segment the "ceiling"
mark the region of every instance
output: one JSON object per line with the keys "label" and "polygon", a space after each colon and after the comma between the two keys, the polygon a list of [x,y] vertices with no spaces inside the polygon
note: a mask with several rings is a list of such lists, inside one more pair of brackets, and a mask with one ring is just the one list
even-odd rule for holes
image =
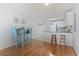
{"label": "ceiling", "polygon": [[16,16],[20,16],[25,17],[31,19],[48,19],[55,18],[59,18],[64,16],[64,12],[66,12],[66,10],[72,9],[74,5],[75,4],[69,3],[71,4],[65,3],[51,3],[47,6],[44,5],[44,3],[1,3],[0,6],[0,10],[3,10],[7,12],[11,13]]}

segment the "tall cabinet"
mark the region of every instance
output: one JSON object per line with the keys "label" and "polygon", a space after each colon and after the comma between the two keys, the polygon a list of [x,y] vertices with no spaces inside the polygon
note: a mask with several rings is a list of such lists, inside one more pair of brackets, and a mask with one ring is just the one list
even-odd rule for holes
{"label": "tall cabinet", "polygon": [[70,28],[71,33],[72,32],[76,29],[74,28],[75,26],[75,19],[74,21],[75,16],[74,18],[75,14],[73,10],[68,10],[70,11],[66,11],[65,16],[65,21],[64,19],[65,23],[65,25],[69,30]]}
{"label": "tall cabinet", "polygon": [[70,36],[68,35],[67,39],[70,37],[72,37],[71,42],[72,40],[72,44],[73,46],[74,34],[74,33],[76,29],[75,26],[76,28],[76,21],[75,17],[76,15],[74,11],[72,10],[68,10],[70,11],[66,11],[65,16],[65,20],[64,18],[65,24],[65,26],[69,29],[70,29],[72,35]]}

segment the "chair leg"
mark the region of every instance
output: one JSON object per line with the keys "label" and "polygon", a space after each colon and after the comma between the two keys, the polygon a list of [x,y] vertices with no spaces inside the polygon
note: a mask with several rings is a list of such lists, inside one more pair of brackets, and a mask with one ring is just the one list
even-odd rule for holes
{"label": "chair leg", "polygon": [[16,44],[16,50],[17,48],[17,42]]}
{"label": "chair leg", "polygon": [[23,44],[22,47],[23,49]]}
{"label": "chair leg", "polygon": [[[56,39],[56,35],[52,35],[51,42],[51,46],[53,49],[53,51],[56,51],[57,40]],[[54,45],[53,43],[54,41]]]}
{"label": "chair leg", "polygon": [[22,41],[22,49],[24,47],[24,43]]}
{"label": "chair leg", "polygon": [[20,41],[22,42],[22,49],[24,46],[24,40]]}

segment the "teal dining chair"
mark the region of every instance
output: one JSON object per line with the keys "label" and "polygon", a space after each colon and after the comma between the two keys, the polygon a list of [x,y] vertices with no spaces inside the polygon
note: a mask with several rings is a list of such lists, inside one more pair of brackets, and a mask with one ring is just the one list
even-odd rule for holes
{"label": "teal dining chair", "polygon": [[32,28],[27,28],[25,32],[26,39],[25,43],[26,41],[27,44],[32,42]]}
{"label": "teal dining chair", "polygon": [[17,34],[17,30],[15,26],[12,26],[11,28],[11,32],[12,40],[12,44],[16,46],[17,49],[17,38],[18,40]]}

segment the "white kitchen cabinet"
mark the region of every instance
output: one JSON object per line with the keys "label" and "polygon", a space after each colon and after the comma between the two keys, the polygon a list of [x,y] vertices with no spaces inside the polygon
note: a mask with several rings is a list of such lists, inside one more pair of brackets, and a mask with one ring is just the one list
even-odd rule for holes
{"label": "white kitchen cabinet", "polygon": [[66,33],[66,45],[68,46],[72,46],[72,33],[68,33],[67,35]]}
{"label": "white kitchen cabinet", "polygon": [[74,25],[74,12],[72,11],[67,11],[65,17],[66,26],[67,25]]}
{"label": "white kitchen cabinet", "polygon": [[65,13],[65,17],[64,22],[66,24],[64,24],[70,32],[74,32],[75,30],[75,12],[71,10],[72,11],[68,11]]}
{"label": "white kitchen cabinet", "polygon": [[43,37],[44,41],[45,42],[46,42],[50,43],[51,41],[51,36],[52,34],[56,34],[57,40],[57,44],[60,45],[60,35],[65,35],[66,36],[65,41],[66,39],[66,45],[68,46],[72,46],[72,33],[55,33],[48,31],[46,32],[44,32],[44,37],[43,35],[44,39]]}
{"label": "white kitchen cabinet", "polygon": [[61,41],[60,36],[61,35],[65,35],[66,45],[67,46],[72,46],[72,33],[54,33],[52,34],[56,34],[57,40],[57,44],[60,45],[60,39]]}

